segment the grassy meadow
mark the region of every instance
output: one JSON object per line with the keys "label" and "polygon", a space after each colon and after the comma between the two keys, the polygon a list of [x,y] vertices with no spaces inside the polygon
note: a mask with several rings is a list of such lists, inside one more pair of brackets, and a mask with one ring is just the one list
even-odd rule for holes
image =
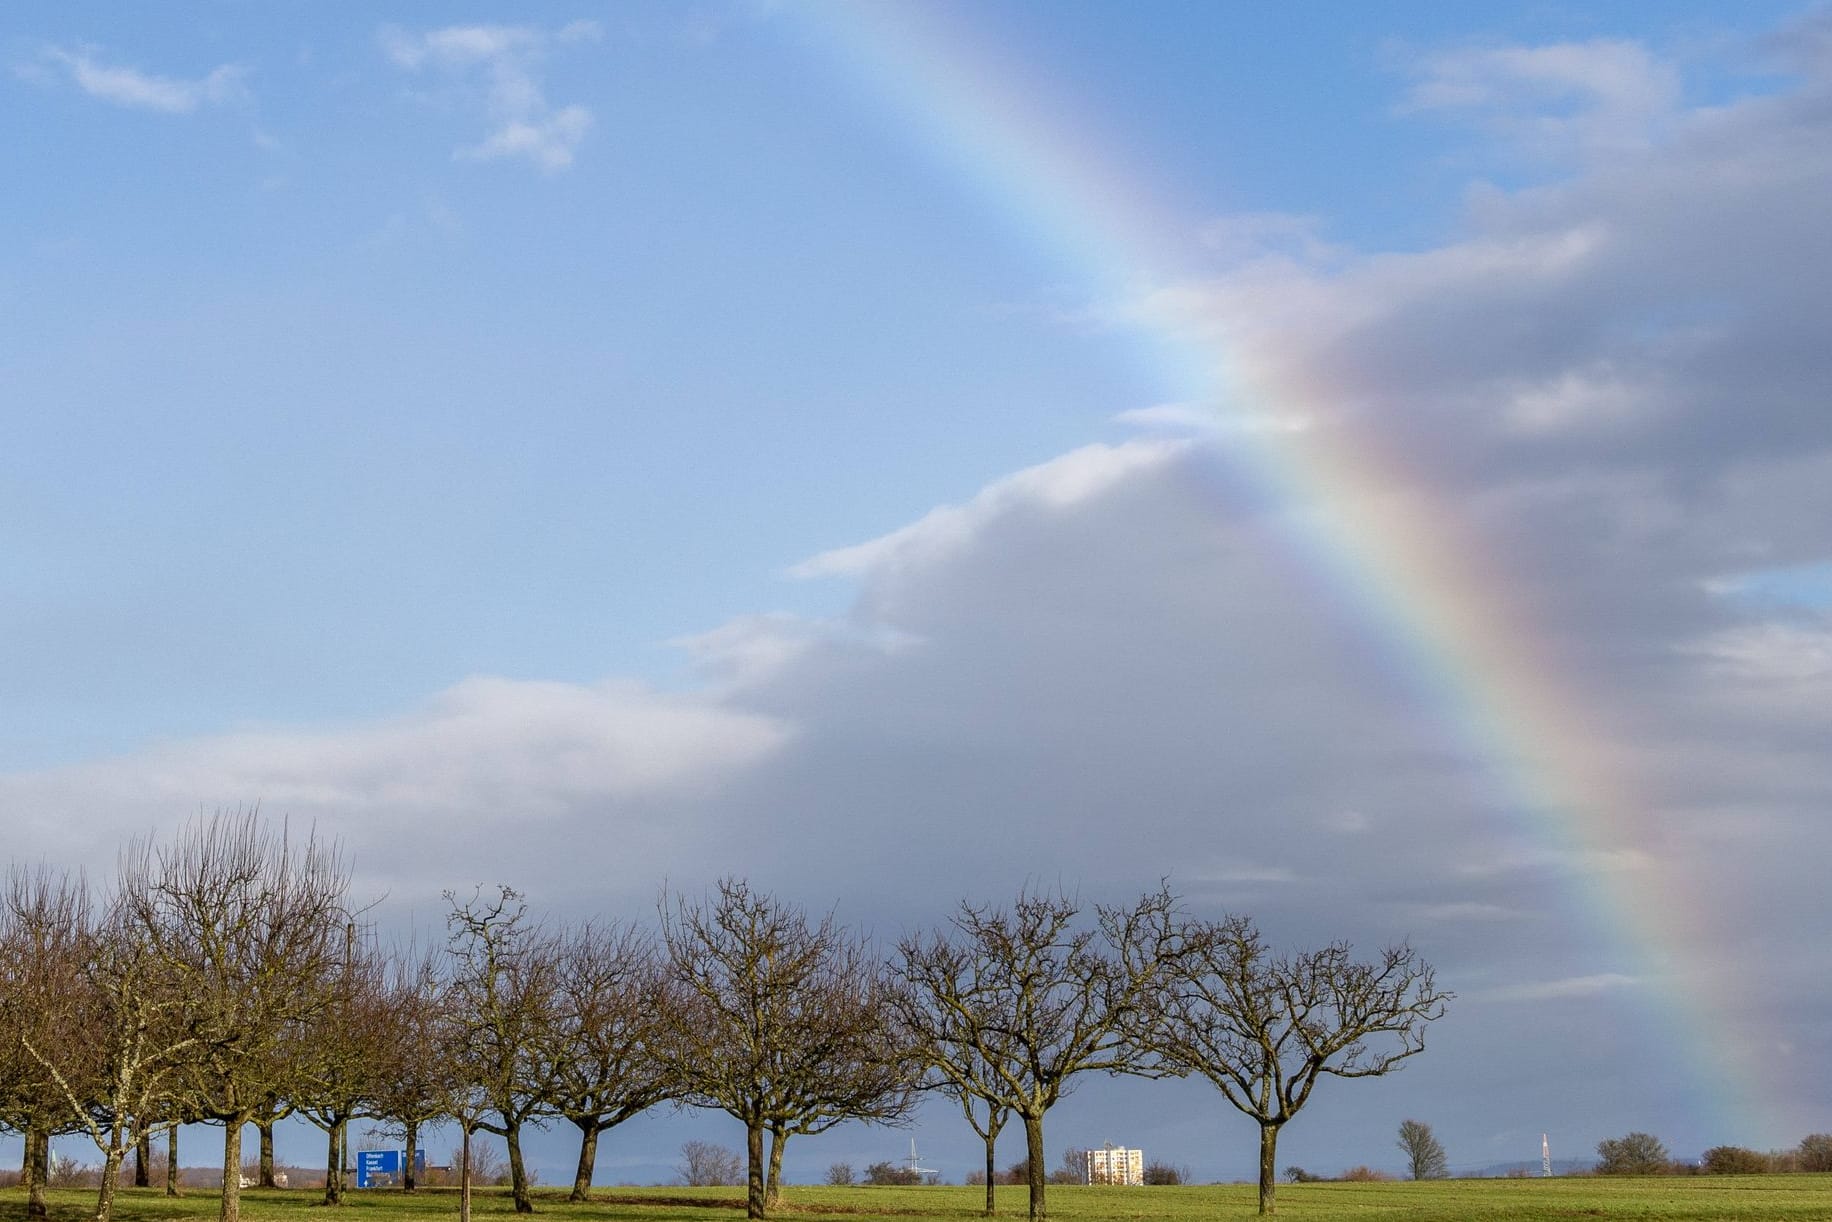
{"label": "grassy meadow", "polygon": [[[1613,1218],[1645,1220],[1832,1219],[1832,1174],[1776,1176],[1510,1179],[1280,1185],[1278,1217],[1314,1222],[1384,1218],[1431,1222]],[[1070,1222],[1136,1222],[1149,1219],[1247,1219],[1255,1216],[1255,1190],[1249,1185],[1147,1188],[1051,1186],[1050,1216]],[[983,1188],[790,1187],[774,1218],[831,1221],[837,1216],[977,1219]],[[561,1190],[537,1191],[538,1218],[614,1222],[687,1222],[742,1218],[742,1189],[635,1188],[598,1190],[590,1204],[568,1205]],[[319,1206],[317,1191],[245,1190],[242,1213],[249,1222],[322,1222],[330,1216],[349,1222],[444,1222],[457,1216],[457,1191],[437,1189],[406,1196],[396,1191],[352,1192],[347,1205],[334,1213]],[[201,1190],[175,1201],[154,1190],[123,1190],[116,1209],[119,1222],[210,1222],[217,1216],[217,1198]],[[62,1190],[51,1193],[51,1222],[81,1222],[94,1203],[91,1191]],[[507,1190],[488,1189],[474,1196],[474,1216],[506,1221],[514,1216]],[[1000,1217],[1025,1217],[1024,1190],[1000,1188]],[[0,1201],[0,1218],[25,1216],[23,1192],[11,1189]]]}

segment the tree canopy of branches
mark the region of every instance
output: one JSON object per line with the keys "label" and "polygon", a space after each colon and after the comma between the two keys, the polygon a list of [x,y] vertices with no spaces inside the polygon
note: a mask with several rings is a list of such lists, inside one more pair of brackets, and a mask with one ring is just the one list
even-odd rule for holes
{"label": "tree canopy of branches", "polygon": [[1442,1015],[1452,995],[1437,988],[1433,971],[1408,945],[1390,947],[1371,963],[1355,962],[1349,944],[1338,942],[1310,952],[1275,956],[1249,918],[1234,916],[1215,922],[1190,922],[1182,926],[1182,953],[1170,960],[1168,979],[1153,995],[1156,1010],[1145,1038],[1171,1070],[1205,1076],[1230,1103],[1260,1126],[1259,1213],[1276,1211],[1276,1143],[1281,1128],[1300,1112],[1321,1077],[1358,1078],[1385,1075],[1423,1049],[1426,1026]]}
{"label": "tree canopy of branches", "polygon": [[296,841],[283,824],[264,823],[255,810],[215,815],[186,825],[168,846],[142,842],[129,849],[123,863],[120,898],[125,916],[184,1002],[193,1045],[177,1067],[175,1104],[179,1113],[225,1124],[221,1222],[238,1222],[242,1130],[271,1095],[291,1095],[296,1084],[286,1042],[327,1005],[326,983],[337,974],[347,921],[348,873],[339,853],[311,835]]}
{"label": "tree canopy of branches", "polygon": [[451,962],[449,1018],[456,1028],[450,1046],[464,1067],[464,1076],[483,1106],[458,1117],[467,1137],[476,1127],[503,1137],[507,1147],[515,1211],[533,1212],[521,1143],[523,1126],[552,1113],[552,1055],[558,1024],[556,1005],[557,949],[551,936],[529,917],[521,894],[505,885],[492,898],[477,894],[464,903],[448,892]]}
{"label": "tree canopy of branches", "polygon": [[1406,1118],[1400,1123],[1396,1144],[1406,1156],[1409,1176],[1415,1180],[1440,1179],[1449,1177],[1447,1154],[1428,1123]]}
{"label": "tree canopy of branches", "polygon": [[[899,1122],[913,1105],[920,1068],[898,1023],[894,983],[863,942],[838,926],[831,915],[812,925],[803,910],[754,891],[743,881],[727,878],[706,902],[661,902],[662,931],[672,975],[679,988],[678,1016],[664,1053],[690,1104],[723,1110],[745,1125],[747,1136],[747,1217],[762,1218],[779,1185],[783,1150],[791,1135],[819,1133],[845,1120]],[[764,1168],[763,1134],[771,1135],[767,1179]]]}
{"label": "tree canopy of branches", "polygon": [[1650,1175],[1665,1174],[1670,1168],[1670,1157],[1665,1146],[1652,1134],[1636,1131],[1619,1138],[1605,1139],[1597,1145],[1599,1161],[1596,1173],[1606,1175]]}
{"label": "tree canopy of branches", "polygon": [[[1009,909],[961,903],[947,931],[907,938],[899,946],[898,972],[903,982],[904,1019],[935,1081],[964,1102],[967,1096],[1018,1115],[1026,1130],[1030,1217],[1046,1213],[1043,1117],[1065,1093],[1076,1075],[1093,1071],[1154,1076],[1167,1072],[1126,1036],[1178,951],[1174,898],[1162,887],[1129,908],[1097,907],[1095,926],[1076,926],[1080,903],[1067,897],[1022,892]],[[976,1128],[991,1147],[997,1124]]]}

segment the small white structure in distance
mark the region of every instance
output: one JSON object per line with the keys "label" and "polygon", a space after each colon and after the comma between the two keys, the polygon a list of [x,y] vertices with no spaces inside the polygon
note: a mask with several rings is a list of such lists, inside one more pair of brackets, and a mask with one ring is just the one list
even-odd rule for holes
{"label": "small white structure in distance", "polygon": [[1091,1184],[1137,1186],[1142,1185],[1144,1164],[1141,1150],[1122,1148],[1109,1144],[1103,1148],[1086,1150],[1086,1183]]}

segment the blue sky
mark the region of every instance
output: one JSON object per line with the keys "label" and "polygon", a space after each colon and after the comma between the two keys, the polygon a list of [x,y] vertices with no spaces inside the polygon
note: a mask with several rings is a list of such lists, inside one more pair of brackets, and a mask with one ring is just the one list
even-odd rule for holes
{"label": "blue sky", "polygon": [[[1831,1126],[1816,1035],[1831,1018],[1817,930],[1832,648],[1825,579],[1832,462],[1823,347],[1828,26],[1823,10],[1752,3],[1251,6],[943,5],[918,10],[957,47],[1023,81],[1127,197],[1157,202],[1186,263],[1145,267],[1051,234],[941,130],[922,81],[876,77],[834,10],[808,4],[15,6],[0,38],[0,635],[0,810],[18,855],[104,869],[121,837],[256,799],[346,840],[397,922],[436,920],[438,892],[501,871],[558,914],[646,912],[657,885],[740,873],[884,931],[941,918],[933,897],[988,898],[1043,877],[1110,899],[1171,874],[1199,908],[1249,908],[1291,938],[1415,939],[1469,998],[1436,1059],[1293,1126],[1294,1162],[1392,1162],[1390,1128],[1428,1108],[1459,1165],[1532,1157],[1549,1127],[1572,1155],[1630,1128],[1663,1132],[1676,1149],[1788,1143]],[[1406,457],[1391,485],[1474,545],[1455,567],[1519,613],[1520,633],[1609,729],[1599,747],[1636,808],[1562,843],[1530,831],[1420,693],[1383,669],[1373,622],[1292,551],[1276,519],[1316,507],[1257,500],[1236,481],[1228,431],[1189,406],[1166,326],[1238,359],[1280,418],[1292,431],[1353,429]],[[1204,1176],[1245,1173],[1250,1144],[1190,1088],[1167,1110],[1126,1086],[1115,1111]],[[1663,970],[1583,897],[1694,893],[1711,929]],[[685,1120],[631,1139],[633,1176],[660,1175]],[[1574,1032],[1569,1077],[1516,1063],[1546,1030]],[[1734,1107],[1711,1083],[1763,1061],[1772,1071]],[[1143,833],[1120,855],[1086,848],[1116,818]],[[1741,1002],[1696,1021],[1687,1000],[1736,985]],[[1673,1076],[1707,1042],[1721,1073]],[[882,1137],[804,1153],[815,1170]],[[937,1120],[923,1149],[966,1147]]]}

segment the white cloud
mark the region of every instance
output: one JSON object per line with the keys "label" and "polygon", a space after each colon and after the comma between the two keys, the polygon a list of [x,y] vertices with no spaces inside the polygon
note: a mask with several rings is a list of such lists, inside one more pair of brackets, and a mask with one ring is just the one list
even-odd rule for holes
{"label": "white cloud", "polygon": [[1832,678],[1832,627],[1782,622],[1764,622],[1736,626],[1684,646],[1684,650],[1705,660],[1726,677],[1767,685],[1825,687]]}
{"label": "white cloud", "polygon": [[1251,413],[1195,403],[1165,403],[1118,412],[1113,419],[1117,423],[1148,430],[1217,436],[1274,433],[1300,433],[1312,426],[1303,416],[1262,411]]}
{"label": "white cloud", "polygon": [[[53,857],[104,858],[110,844],[203,807],[260,802],[270,813],[318,823],[353,847],[366,885],[388,860],[384,876],[441,869],[479,843],[492,843],[491,871],[526,876],[540,869],[545,840],[589,810],[599,825],[616,828],[612,869],[643,844],[692,836],[689,811],[793,739],[793,727],[779,719],[728,709],[698,698],[663,695],[629,683],[582,685],[482,677],[465,681],[404,716],[337,727],[252,729],[167,745],[95,764],[0,777],[0,803],[20,849]],[[57,811],[55,819],[34,819],[34,812]]]}
{"label": "white cloud", "polygon": [[539,120],[507,119],[481,143],[459,150],[459,155],[467,159],[486,160],[504,157],[526,157],[544,170],[552,171],[565,168],[573,162],[573,152],[583,140],[591,124],[591,113],[582,106],[573,105],[545,113]]}
{"label": "white cloud", "polygon": [[1597,40],[1583,43],[1466,49],[1429,55],[1417,66],[1421,78],[1407,95],[1406,109],[1471,115],[1491,133],[1537,154],[1561,156],[1576,151],[1591,157],[1647,148],[1675,118],[1680,94],[1678,70],[1635,42]]}
{"label": "white cloud", "polygon": [[67,49],[52,46],[43,53],[47,59],[61,66],[75,85],[90,96],[119,106],[185,115],[205,105],[221,105],[245,97],[246,68],[231,63],[219,66],[200,78],[190,79],[154,75],[131,67],[102,63],[91,48]]}
{"label": "white cloud", "polygon": [[971,546],[979,531],[1017,505],[1034,504],[1062,508],[1093,497],[1141,469],[1166,463],[1183,449],[1182,442],[1142,441],[1116,446],[1092,445],[994,481],[966,504],[940,507],[908,526],[874,540],[824,552],[790,569],[792,577],[856,575],[897,565],[933,562],[950,552]]}
{"label": "white cloud", "polygon": [[587,107],[575,103],[556,107],[547,100],[542,83],[542,68],[549,48],[595,41],[603,35],[600,25],[590,21],[575,21],[552,33],[535,27],[483,25],[447,27],[415,34],[389,26],[380,35],[385,54],[399,67],[410,72],[435,71],[482,87],[477,100],[492,125],[482,141],[456,148],[454,157],[472,160],[524,158],[548,173],[569,168],[591,128],[593,116]]}

